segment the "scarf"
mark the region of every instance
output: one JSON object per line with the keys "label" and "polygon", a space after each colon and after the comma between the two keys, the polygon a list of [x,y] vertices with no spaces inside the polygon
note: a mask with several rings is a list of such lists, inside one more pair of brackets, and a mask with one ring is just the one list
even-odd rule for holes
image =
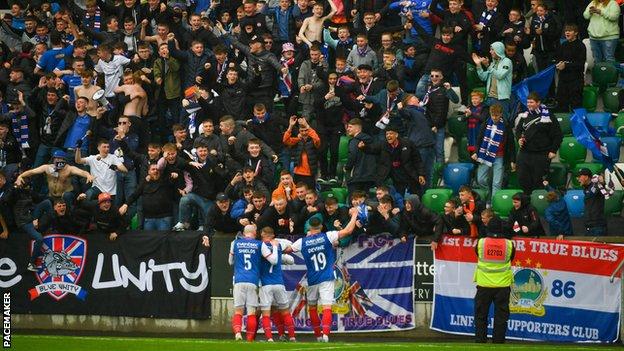
{"label": "scarf", "polygon": [[343,41],[338,39],[337,46],[343,46],[347,48],[347,49],[351,47],[353,44],[353,39],[351,38],[347,38],[347,40]]}
{"label": "scarf", "polygon": [[281,98],[286,98],[290,96],[292,91],[293,84],[292,80],[292,76],[290,72],[290,67],[294,65],[295,60],[293,56],[289,59],[285,59],[283,56],[280,60],[281,66],[289,68],[288,72],[284,74],[280,72],[279,90]]}
{"label": "scarf", "polygon": [[478,22],[479,23],[485,25],[483,26],[487,26],[489,22],[493,17],[495,14],[497,10],[497,8],[495,8],[492,10],[487,10],[487,7],[482,13]]}
{"label": "scarf", "polygon": [[[227,56],[226,56],[225,60],[221,66],[221,68],[218,73],[216,81],[217,83],[221,83],[225,73],[229,65],[228,59]],[[217,65],[218,67],[218,62]]]}
{"label": "scarf", "polygon": [[592,176],[591,182],[595,184],[595,185],[598,189],[605,199],[609,199],[610,196],[614,194],[612,179],[610,179],[610,188],[606,188],[599,180],[599,174],[598,176],[597,174]]}
{"label": "scarf", "polygon": [[[85,13],[85,18],[87,22],[92,20],[92,27],[95,32],[100,32],[101,28],[101,12],[99,7],[97,7],[96,10],[95,14],[92,18],[89,13]],[[98,41],[93,40],[95,46],[97,47]]]}
{"label": "scarf", "polygon": [[480,127],[480,117],[482,112],[483,104],[478,106],[472,106],[469,108],[471,112],[470,118],[468,116],[467,123],[468,132],[467,136],[468,146],[468,150],[471,154],[476,151],[476,145]]}
{"label": "scarf", "polygon": [[356,45],[356,49],[359,56],[363,58],[364,57],[367,55],[368,50],[368,46],[363,49],[361,49],[357,46]]}
{"label": "scarf", "polygon": [[505,129],[503,121],[501,119],[495,126],[491,117],[487,122],[483,139],[477,154],[477,162],[478,162],[491,167],[496,157],[496,155],[503,140]]}
{"label": "scarf", "polygon": [[[474,200],[475,199],[471,199],[466,202],[462,204],[463,209],[465,213],[469,213],[475,215],[474,211],[476,210],[476,204]],[[478,228],[476,224],[474,218],[473,221],[469,223],[469,227],[470,231],[469,233],[472,238],[478,237]]]}
{"label": "scarf", "polygon": [[30,147],[28,143],[29,139],[29,135],[28,118],[27,114],[24,112],[18,113],[12,113],[11,116],[13,133],[17,140],[20,144],[22,149],[28,148]]}
{"label": "scarf", "polygon": [[438,90],[442,87],[442,85],[435,87],[432,85],[430,85],[425,95],[421,101],[421,107],[423,107],[427,105],[429,101],[430,97],[430,95]]}

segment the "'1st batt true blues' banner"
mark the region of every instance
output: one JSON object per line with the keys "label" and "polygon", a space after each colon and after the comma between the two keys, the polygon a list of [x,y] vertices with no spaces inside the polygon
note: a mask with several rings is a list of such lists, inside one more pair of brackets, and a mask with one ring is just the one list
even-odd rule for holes
{"label": "'1st batt true blues' banner", "polygon": [[[414,241],[410,240],[404,244],[388,235],[369,236],[364,235],[354,238],[354,242],[346,248],[337,248],[337,261],[334,269],[336,278],[334,296],[332,332],[354,332],[407,330],[414,328],[413,267]],[[305,264],[300,254],[294,254],[295,265],[283,266],[286,289],[290,296],[290,307],[297,331],[312,332],[310,323],[306,294],[307,285]]]}
{"label": "'1st batt true blues' banner", "polygon": [[[516,253],[512,266],[514,277],[510,301],[511,314],[508,323],[507,337],[513,339],[538,340],[564,342],[614,342],[618,339],[621,304],[621,273],[611,282],[610,277],[623,257],[624,251],[621,247],[605,244],[574,241],[563,241],[515,238]],[[473,276],[477,260],[474,248],[477,240],[464,237],[445,237],[435,254],[434,309],[430,329],[456,334],[474,335],[474,305],[473,300],[476,290]],[[488,335],[492,333],[493,315],[491,308],[489,317]]]}

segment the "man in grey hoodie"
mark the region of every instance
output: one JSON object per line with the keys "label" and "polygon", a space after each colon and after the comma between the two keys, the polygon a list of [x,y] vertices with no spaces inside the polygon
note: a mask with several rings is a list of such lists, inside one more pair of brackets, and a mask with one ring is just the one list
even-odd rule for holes
{"label": "man in grey hoodie", "polygon": [[376,71],[378,64],[377,55],[373,50],[368,44],[368,38],[363,34],[358,34],[356,40],[356,44],[349,54],[347,58],[347,66],[351,68],[354,72],[356,68],[361,65],[370,65]]}
{"label": "man in grey hoodie", "polygon": [[506,57],[504,44],[500,42],[491,43],[490,54],[492,58],[492,62],[486,57],[480,57],[474,52],[472,57],[477,69],[477,73],[480,79],[486,82],[486,97],[485,106],[491,106],[498,103],[503,107],[503,117],[506,122],[511,123],[510,104],[511,91],[513,75],[513,64],[511,60]]}

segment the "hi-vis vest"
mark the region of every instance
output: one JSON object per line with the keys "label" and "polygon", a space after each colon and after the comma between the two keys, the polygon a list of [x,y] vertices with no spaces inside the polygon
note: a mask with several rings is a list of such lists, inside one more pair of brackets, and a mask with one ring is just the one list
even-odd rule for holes
{"label": "hi-vis vest", "polygon": [[485,287],[509,287],[513,282],[513,274],[511,268],[511,256],[514,243],[510,240],[502,238],[487,238],[479,239],[477,246],[478,261],[474,276],[474,280],[478,286]]}

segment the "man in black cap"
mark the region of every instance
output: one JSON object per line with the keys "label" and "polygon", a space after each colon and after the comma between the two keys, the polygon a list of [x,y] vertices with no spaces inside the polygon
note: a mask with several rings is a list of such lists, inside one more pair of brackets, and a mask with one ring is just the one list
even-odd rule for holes
{"label": "man in black cap", "polygon": [[489,220],[487,227],[487,238],[480,238],[475,248],[478,260],[473,280],[477,283],[477,290],[474,300],[474,318],[476,343],[487,343],[488,312],[491,304],[494,303],[494,320],[492,337],[494,343],[504,343],[508,320],[510,315],[509,304],[511,288],[513,281],[513,273],[511,269],[511,263],[515,254],[515,248],[511,240],[505,239],[502,222],[496,215]]}
{"label": "man in black cap", "polygon": [[394,186],[399,194],[404,195],[407,189],[413,194],[422,195],[422,187],[425,183],[425,170],[418,150],[413,143],[408,139],[399,137],[399,133],[396,127],[392,126],[388,126],[385,130],[385,141],[373,144],[368,144],[363,141],[358,142],[358,147],[367,153],[378,154],[377,175],[376,179],[377,185],[383,184],[386,179],[391,178]]}
{"label": "man in black cap", "polygon": [[577,178],[580,184],[583,188],[584,196],[584,222],[586,230],[586,234],[589,236],[603,236],[607,235],[607,224],[604,212],[605,200],[605,195],[609,194],[608,190],[604,188],[604,180],[599,176],[594,176],[591,170],[587,168],[583,168],[578,171]]}

